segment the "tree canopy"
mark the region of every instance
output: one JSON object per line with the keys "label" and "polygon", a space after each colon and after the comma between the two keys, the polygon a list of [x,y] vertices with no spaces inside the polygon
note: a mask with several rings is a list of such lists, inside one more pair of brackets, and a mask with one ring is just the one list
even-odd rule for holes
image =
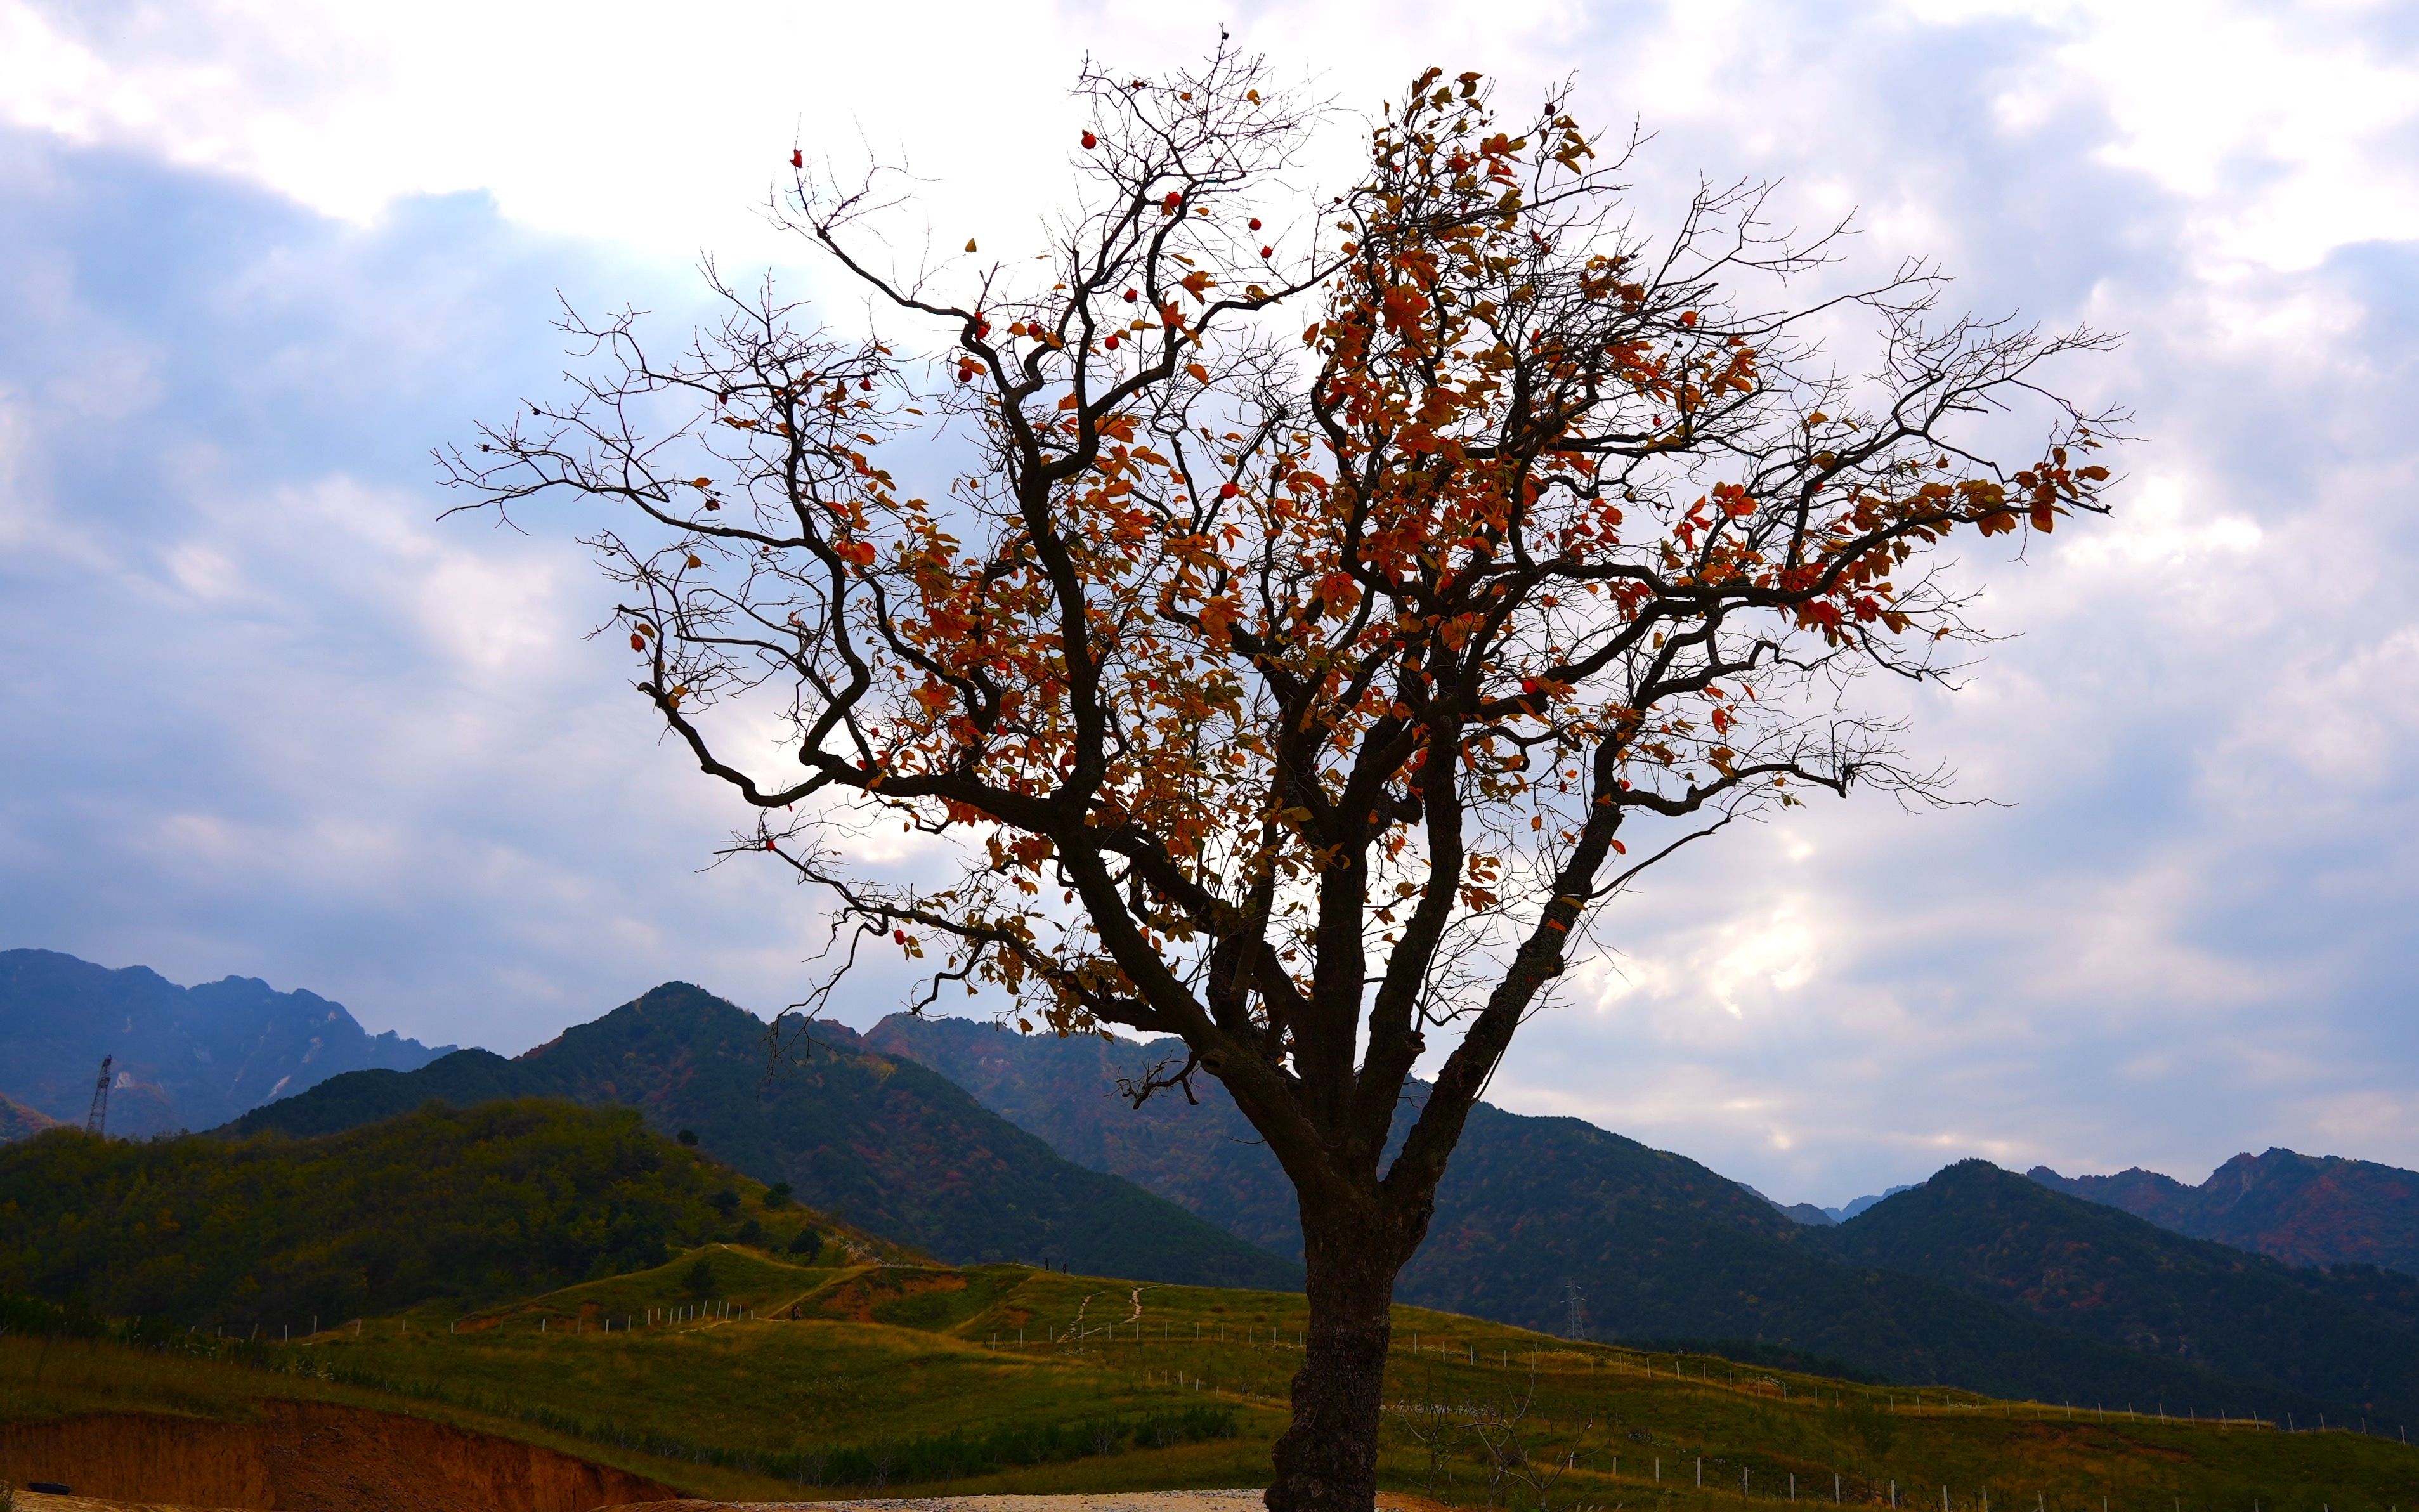
{"label": "tree canopy", "polygon": [[[1659,238],[1632,224],[1621,152],[1584,132],[1561,94],[1510,124],[1483,76],[1427,71],[1369,125],[1362,171],[1340,194],[1294,188],[1316,115],[1224,50],[1199,69],[1156,80],[1086,68],[1072,194],[1033,274],[978,254],[908,266],[883,231],[913,189],[879,172],[843,183],[795,156],[786,220],[874,296],[881,329],[842,337],[771,293],[721,284],[723,321],[660,359],[633,317],[569,323],[602,361],[567,401],[539,403],[449,466],[490,507],[562,490],[607,507],[590,536],[617,584],[639,687],[674,738],[761,815],[732,849],[767,852],[832,899],[842,961],[876,940],[928,963],[931,986],[996,987],[1022,1026],[1178,1035],[1187,1055],[1131,1085],[1137,1100],[1205,1071],[1222,1079],[1284,1165],[1302,1198],[1314,1319],[1352,1315],[1350,1353],[1385,1326],[1362,1280],[1390,1277],[1417,1244],[1467,1111],[1580,937],[1644,868],[1738,818],[1861,786],[1930,795],[1939,780],[1854,690],[1865,673],[1938,680],[1978,635],[1941,553],[1956,536],[2026,538],[2102,505],[2098,448],[2122,417],[2088,411],[2044,387],[2043,364],[2103,338],[1940,314],[1941,279],[1917,265],[1864,287],[1835,289],[1839,238],[1774,232],[1761,185],[1704,188]],[[920,887],[860,860],[867,836],[890,824],[955,841],[956,873]],[[1348,1465],[1291,1469],[1282,1444],[1274,1504],[1366,1504]],[[1442,1058],[1399,1157],[1379,1170],[1408,1074],[1431,1051]],[[939,438],[972,459],[944,489],[905,486]],[[1841,367],[1823,339],[1848,331],[1875,338],[1869,370]]]}

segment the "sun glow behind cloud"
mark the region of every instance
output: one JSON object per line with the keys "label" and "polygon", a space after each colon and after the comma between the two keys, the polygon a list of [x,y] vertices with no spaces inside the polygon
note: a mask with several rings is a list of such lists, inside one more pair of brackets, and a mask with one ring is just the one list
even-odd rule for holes
{"label": "sun glow behind cloud", "polygon": [[[12,938],[189,977],[252,972],[343,998],[375,1026],[516,1049],[672,975],[770,1010],[796,997],[812,902],[747,866],[700,870],[733,814],[651,733],[611,648],[581,640],[604,596],[560,519],[526,538],[436,516],[424,451],[556,381],[551,292],[691,317],[697,254],[830,292],[761,211],[788,147],[913,163],[939,245],[1025,243],[1063,177],[1074,121],[1061,87],[1083,54],[1155,69],[1199,54],[1214,31],[1162,7],[664,7],[0,4],[0,694],[39,716],[0,735],[0,897]],[[1514,1108],[1573,1112],[1701,1158],[1780,1196],[1837,1200],[1974,1152],[2012,1164],[2207,1165],[2271,1141],[2419,1165],[2409,927],[2419,894],[2419,658],[2409,393],[2419,318],[2419,61],[2396,7],[1920,4],[1260,6],[1230,22],[1239,41],[1356,110],[1430,62],[1497,71],[1516,98],[1575,70],[1582,116],[1655,130],[1638,181],[1647,221],[1706,176],[1771,175],[1799,224],[1860,211],[1859,265],[1937,255],[1972,307],[2126,331],[2126,349],[2082,380],[2143,410],[2119,519],[2057,536],[2021,564],[1975,554],[1987,624],[2018,629],[1956,697],[1914,696],[1915,740],[1997,806],[1908,816],[1874,800],[1818,809],[1690,856],[1607,919],[1608,960],[1576,974],[1494,1088]],[[1348,117],[1303,179],[1348,168]],[[851,1000],[856,1021],[895,1006],[889,977]]]}

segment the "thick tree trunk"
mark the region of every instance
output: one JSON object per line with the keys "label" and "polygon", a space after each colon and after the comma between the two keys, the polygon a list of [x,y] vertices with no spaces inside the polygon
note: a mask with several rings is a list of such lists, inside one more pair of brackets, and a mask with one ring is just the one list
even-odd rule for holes
{"label": "thick tree trunk", "polygon": [[1265,1496],[1270,1512],[1373,1512],[1384,1370],[1391,1333],[1391,1301],[1401,1248],[1380,1225],[1314,1221],[1304,1212],[1308,1312],[1304,1361],[1291,1386],[1292,1424],[1273,1446],[1273,1479]]}

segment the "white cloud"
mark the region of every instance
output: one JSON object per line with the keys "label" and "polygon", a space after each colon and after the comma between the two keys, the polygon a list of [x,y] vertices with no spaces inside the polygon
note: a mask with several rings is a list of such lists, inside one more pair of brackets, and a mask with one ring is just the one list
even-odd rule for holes
{"label": "white cloud", "polygon": [[[790,147],[906,155],[948,239],[1012,247],[1063,184],[1079,55],[1154,69],[1198,55],[1210,23],[1143,4],[919,8],[369,5],[0,2],[0,116],[23,131],[0,156],[0,695],[42,717],[0,733],[0,896],[50,944],[199,976],[256,971],[347,998],[376,1025],[517,1047],[673,974],[776,1008],[799,993],[814,904],[763,868],[698,869],[736,814],[647,728],[612,646],[582,640],[604,598],[576,546],[436,520],[423,451],[556,378],[548,291],[684,310],[678,266],[706,248],[733,269],[797,258],[756,213]],[[2271,1141],[2419,1164],[2419,1050],[2389,1021],[2415,962],[2419,624],[2411,617],[2411,248],[2419,232],[2419,71],[2385,5],[1904,4],[1338,4],[1249,8],[1237,39],[1355,108],[1430,62],[1498,70],[1516,97],[1577,68],[1582,114],[1661,131],[1638,168],[1648,218],[1706,174],[1780,176],[1784,218],[1811,224],[1861,206],[1860,268],[1936,253],[1972,305],[2127,331],[2126,350],[2073,378],[2143,410],[2119,517],[1968,567],[2004,642],[1960,696],[1909,698],[1917,743],[2008,807],[1907,815],[1869,798],[1721,841],[1671,869],[1606,921],[1619,955],[1578,974],[1494,1088],[1513,1107],[1577,1113],[1703,1158],[1782,1197],[1845,1198],[1965,1154],[2089,1168],[2165,1161],[2184,1176]],[[920,838],[868,833],[869,856],[929,865]],[[859,1021],[892,1006],[886,980],[850,1002]]]}

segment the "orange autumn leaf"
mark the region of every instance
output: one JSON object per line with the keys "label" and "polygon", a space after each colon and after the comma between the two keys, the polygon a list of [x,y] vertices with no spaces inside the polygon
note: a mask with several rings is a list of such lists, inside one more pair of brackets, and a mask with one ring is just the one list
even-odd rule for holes
{"label": "orange autumn leaf", "polygon": [[[609,517],[593,533],[622,621],[697,693],[650,693],[686,751],[747,806],[873,837],[916,835],[912,866],[877,844],[801,846],[781,874],[816,884],[832,920],[920,961],[924,991],[969,989],[1036,1031],[1175,1036],[1184,1049],[1129,1095],[1140,1101],[1214,1076],[1303,1187],[1316,1315],[1343,1294],[1377,1298],[1421,1240],[1457,1127],[1514,1039],[1643,870],[1740,820],[1870,788],[1921,800],[1940,782],[1877,688],[1949,678],[1988,640],[1972,575],[2026,553],[1978,540],[2070,531],[2108,509],[2103,458],[2124,419],[2057,398],[2050,374],[2103,339],[1947,317],[1913,344],[1891,320],[1946,297],[1926,268],[1877,277],[1870,304],[1767,308],[1711,250],[1766,236],[1755,200],[1711,190],[1683,208],[1677,254],[1558,90],[1516,111],[1477,75],[1428,70],[1355,133],[1353,173],[1296,224],[1274,224],[1320,117],[1228,51],[1159,84],[1086,68],[1077,193],[1035,246],[895,281],[887,209],[802,210],[805,248],[868,301],[868,323],[755,296],[680,358],[639,363],[635,324],[590,321],[598,364],[544,447],[500,425],[459,480],[510,507],[539,475]],[[1329,1393],[1330,1422],[1380,1422],[1384,1360],[1347,1319],[1303,1357],[1297,1390]],[[1885,355],[1863,374],[1779,332],[1862,316]],[[1764,267],[1829,252],[1787,240],[1757,250]],[[1271,1489],[1271,1504],[1326,1505],[1332,1492]],[[1403,1102],[1413,1065],[1436,1068],[1425,1103]],[[670,505],[688,485],[714,518]],[[1369,1149],[1401,1150],[1381,1184]]]}

